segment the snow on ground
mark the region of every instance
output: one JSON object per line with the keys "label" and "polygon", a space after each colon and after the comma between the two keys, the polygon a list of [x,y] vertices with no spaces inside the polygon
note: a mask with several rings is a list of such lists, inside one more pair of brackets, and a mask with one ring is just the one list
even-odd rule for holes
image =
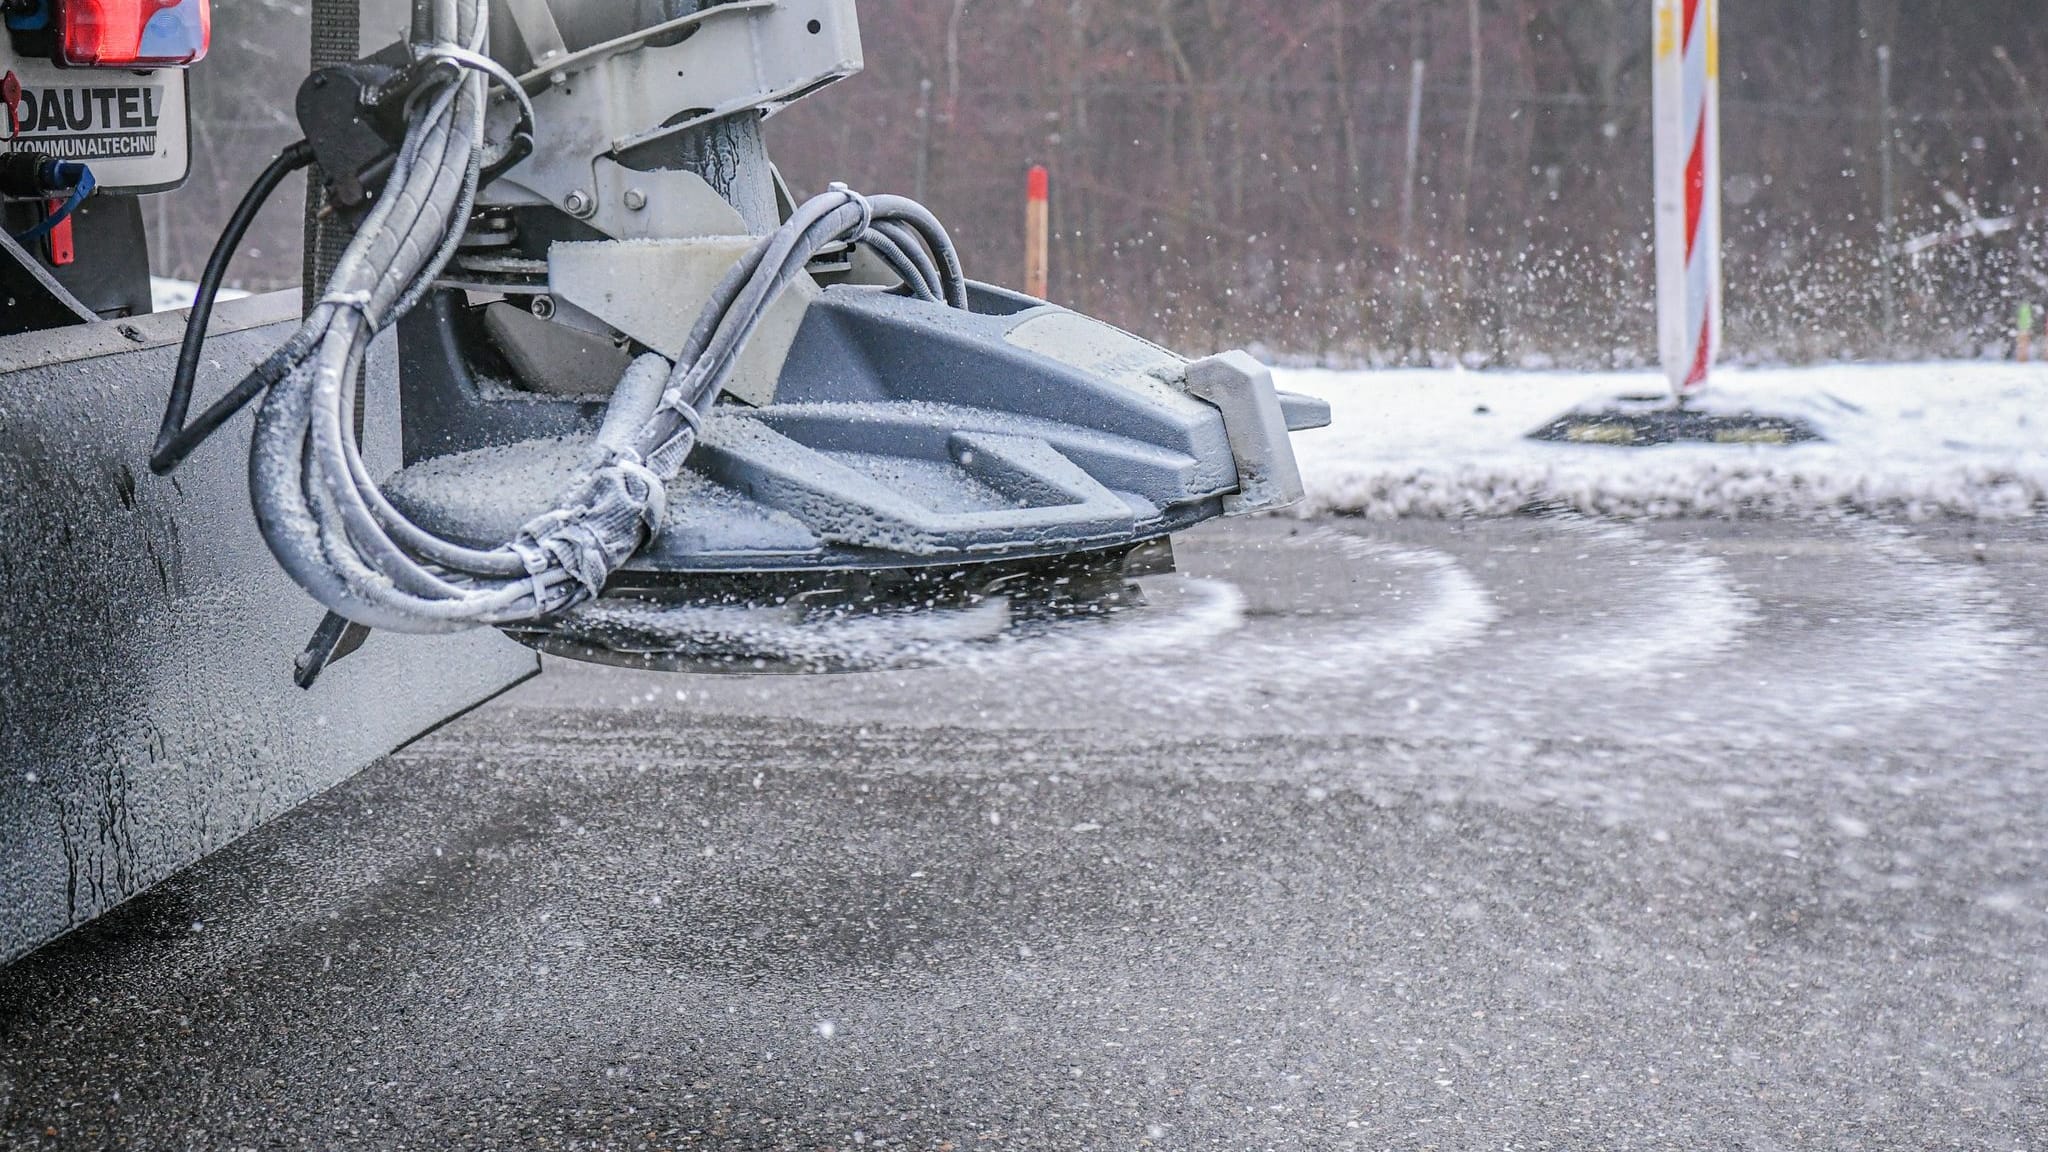
{"label": "snow on ground", "polygon": [[[199,286],[195,282],[152,276],[151,281],[154,312],[165,312],[189,307],[195,298]],[[222,301],[244,298],[250,294],[246,291],[230,288],[222,288],[217,298]]]}
{"label": "snow on ground", "polygon": [[1308,510],[1383,518],[1513,514],[1535,506],[1621,516],[1740,516],[1836,513],[2013,519],[2048,511],[2048,365],[1959,362],[1726,372],[1718,377],[1701,407],[1714,411],[1802,416],[1824,432],[1828,443],[1791,446],[1703,444],[1641,447],[1535,442],[1525,436],[1575,408],[1664,390],[1663,377],[1649,374],[1489,373],[1417,370],[1352,372],[1295,370],[1276,373],[1280,388],[1325,397],[1333,408],[1333,427],[1294,437],[1309,495]]}

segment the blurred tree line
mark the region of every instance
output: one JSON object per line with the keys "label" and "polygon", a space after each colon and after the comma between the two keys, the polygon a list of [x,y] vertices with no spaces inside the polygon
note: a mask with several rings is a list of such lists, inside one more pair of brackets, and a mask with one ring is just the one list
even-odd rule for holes
{"label": "blurred tree line", "polygon": [[[1192,351],[1252,343],[1281,354],[1341,361],[1633,365],[1655,358],[1650,162],[1650,0],[861,0],[868,71],[772,121],[769,143],[799,190],[836,180],[925,198],[957,231],[973,275],[1014,283],[1022,277],[1023,173],[1036,162],[1055,173],[1053,296]],[[1722,0],[1728,351],[1754,360],[1977,354],[2006,342],[2021,299],[2048,300],[2048,10],[2025,0]],[[160,268],[189,274],[262,156],[292,139],[288,96],[304,64],[303,6],[263,0],[221,6],[215,57],[199,74],[196,180],[163,217]],[[290,282],[298,265],[285,209],[241,267],[251,279]]]}

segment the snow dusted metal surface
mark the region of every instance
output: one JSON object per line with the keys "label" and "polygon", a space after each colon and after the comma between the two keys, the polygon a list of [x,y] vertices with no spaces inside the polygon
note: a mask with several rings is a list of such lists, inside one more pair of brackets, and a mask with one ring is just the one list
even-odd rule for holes
{"label": "snow dusted metal surface", "polygon": [[1948,517],[2011,521],[2048,508],[2048,365],[1936,363],[1728,372],[1698,404],[1705,410],[1803,416],[1822,430],[1829,442],[1799,446],[1695,445],[1637,448],[1531,442],[1525,434],[1579,406],[1598,406],[1620,395],[1659,393],[1665,383],[1652,374],[1289,371],[1278,374],[1279,386],[1330,400],[1334,427],[1293,438],[1309,494],[1308,510],[1376,518],[1513,515],[1536,507],[1627,517],[1733,517],[1860,513],[1920,519]]}
{"label": "snow dusted metal surface", "polygon": [[[532,672],[534,658],[496,634],[418,639],[379,635],[333,666],[311,692],[293,686],[292,663],[323,614],[274,564],[248,509],[246,452],[252,414],[244,412],[170,478],[154,477],[145,462],[168,383],[184,318],[160,315],[0,340],[0,516],[0,816],[0,964],[103,913],[348,776],[396,746]],[[291,329],[277,318],[297,305],[272,298],[224,306],[198,383],[205,404]],[[398,459],[395,422],[371,418],[368,455],[386,468]],[[372,409],[389,414],[396,406],[393,372],[373,373]]]}

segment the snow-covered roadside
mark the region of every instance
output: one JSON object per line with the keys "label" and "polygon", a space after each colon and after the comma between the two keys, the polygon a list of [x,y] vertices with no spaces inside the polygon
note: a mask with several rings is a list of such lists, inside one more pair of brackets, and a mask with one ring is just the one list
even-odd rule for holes
{"label": "snow-covered roadside", "polygon": [[1788,447],[1683,445],[1643,448],[1533,442],[1525,435],[1580,405],[1662,390],[1662,378],[1650,374],[1480,373],[1453,371],[1281,371],[1280,387],[1331,401],[1334,426],[1294,437],[1309,495],[1308,510],[1384,518],[1507,515],[1536,506],[1622,516],[1746,516],[1852,512],[1913,517],[2019,518],[2048,512],[2048,365],[1936,363],[1730,372],[1719,376],[1703,408],[1803,416],[1822,430],[1829,442]]}

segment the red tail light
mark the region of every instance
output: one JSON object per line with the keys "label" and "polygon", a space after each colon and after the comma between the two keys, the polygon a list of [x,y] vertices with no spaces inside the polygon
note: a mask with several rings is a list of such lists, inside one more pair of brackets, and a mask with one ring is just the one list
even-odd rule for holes
{"label": "red tail light", "polygon": [[210,44],[210,0],[58,0],[60,59],[67,65],[85,67],[148,67],[188,65],[203,58]]}

